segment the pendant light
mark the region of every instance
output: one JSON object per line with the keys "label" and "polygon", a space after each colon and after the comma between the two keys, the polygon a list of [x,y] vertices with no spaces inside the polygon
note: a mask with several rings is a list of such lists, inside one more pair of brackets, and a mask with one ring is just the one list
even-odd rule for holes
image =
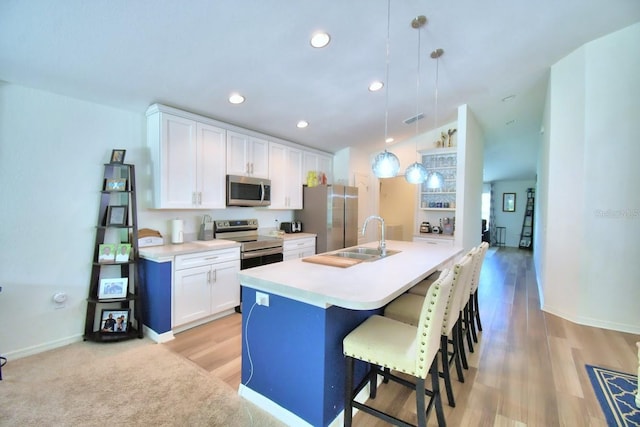
{"label": "pendant light", "polygon": [[[417,151],[418,126],[419,120],[418,105],[420,81],[420,42],[421,40],[420,29],[426,24],[427,20],[424,15],[420,15],[412,20],[411,27],[418,30],[417,66],[416,83],[416,113],[415,117],[416,129],[415,141],[416,147],[416,153]],[[427,177],[428,173],[424,165],[416,161],[405,170],[405,179],[412,184],[421,184]]]}
{"label": "pendant light", "polygon": [[[372,164],[372,171],[377,178],[390,178],[396,176],[400,168],[400,163],[398,157],[385,149],[384,151],[376,156]],[[389,82],[389,61],[390,17],[390,8],[391,0],[388,0],[387,17],[386,57],[385,98],[385,145],[388,138],[388,116]]]}
{"label": "pendant light", "polygon": [[[434,125],[434,130],[437,129],[438,123],[438,89],[439,67],[439,59],[444,53],[443,49],[439,48],[431,52],[430,57],[436,60],[435,87],[435,97],[434,95],[435,102]],[[428,175],[426,181],[426,185],[428,189],[441,189],[444,185],[444,179],[443,175],[439,172],[435,171],[431,171]]]}

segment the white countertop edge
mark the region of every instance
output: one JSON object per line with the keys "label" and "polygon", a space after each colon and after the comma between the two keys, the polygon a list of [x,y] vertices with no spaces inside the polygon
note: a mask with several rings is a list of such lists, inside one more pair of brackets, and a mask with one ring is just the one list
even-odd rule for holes
{"label": "white countertop edge", "polygon": [[187,242],[180,244],[167,244],[159,246],[152,246],[139,248],[139,257],[157,262],[162,262],[171,261],[174,256],[207,251],[241,247],[239,243],[234,241],[216,239],[207,241],[197,241]]}
{"label": "white countertop edge", "polygon": [[[381,308],[451,260],[455,260],[463,251],[462,248],[450,246],[434,247],[411,242],[387,241],[387,248],[406,251],[405,255],[398,254],[370,263],[364,262],[345,269],[309,263],[297,259],[241,271],[239,277],[241,285],[325,309],[333,305],[348,309],[359,310],[369,310]],[[433,253],[434,259],[427,265],[421,265],[427,255]],[[384,277],[398,277],[398,282],[388,285]],[[376,242],[358,246],[377,247]]]}

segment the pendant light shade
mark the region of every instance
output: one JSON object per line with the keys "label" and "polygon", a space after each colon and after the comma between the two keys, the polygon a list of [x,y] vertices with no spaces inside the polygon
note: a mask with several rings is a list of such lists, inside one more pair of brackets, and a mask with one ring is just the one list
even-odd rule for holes
{"label": "pendant light shade", "polygon": [[[372,171],[377,178],[391,178],[396,176],[399,170],[400,166],[398,157],[385,149],[383,152],[378,154],[374,159],[372,163]],[[388,122],[389,76],[390,23],[390,9],[391,1],[388,0],[387,21],[386,54],[385,99],[385,128],[384,130],[385,144],[388,138]]]}
{"label": "pendant light shade", "polygon": [[405,178],[409,183],[414,184],[420,184],[424,182],[427,178],[428,173],[425,167],[421,163],[415,162],[406,169],[405,174]]}
{"label": "pendant light shade", "polygon": [[430,172],[426,180],[426,184],[428,189],[441,189],[444,185],[444,178],[442,174],[438,172],[434,171]]}
{"label": "pendant light shade", "polygon": [[372,170],[375,176],[379,178],[391,178],[397,176],[398,172],[400,168],[400,163],[398,158],[394,153],[388,152],[385,148],[384,152],[378,154],[375,158],[372,164]]}

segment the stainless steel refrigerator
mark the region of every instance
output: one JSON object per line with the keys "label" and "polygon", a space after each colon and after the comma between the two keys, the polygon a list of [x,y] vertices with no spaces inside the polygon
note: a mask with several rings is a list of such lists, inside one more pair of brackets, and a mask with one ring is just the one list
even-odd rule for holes
{"label": "stainless steel refrigerator", "polygon": [[303,231],[317,234],[316,245],[316,253],[321,253],[357,245],[358,241],[358,188],[340,185],[321,185],[312,187],[304,186],[303,191],[303,209],[295,212],[296,219],[302,222]]}

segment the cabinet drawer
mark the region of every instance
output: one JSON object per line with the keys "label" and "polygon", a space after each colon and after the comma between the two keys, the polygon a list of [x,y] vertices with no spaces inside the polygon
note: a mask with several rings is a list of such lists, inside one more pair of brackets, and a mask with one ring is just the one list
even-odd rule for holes
{"label": "cabinet drawer", "polygon": [[199,252],[183,255],[179,255],[175,257],[175,270],[181,270],[187,268],[195,267],[230,261],[235,261],[240,259],[240,248],[231,248],[229,249]]}
{"label": "cabinet drawer", "polygon": [[300,239],[290,240],[285,240],[283,244],[283,251],[297,250],[311,247],[315,248],[315,238],[304,238]]}
{"label": "cabinet drawer", "polygon": [[422,243],[429,244],[444,245],[449,246],[453,246],[454,244],[454,240],[452,239],[439,238],[435,237],[431,238],[427,237],[414,237],[412,241]]}

